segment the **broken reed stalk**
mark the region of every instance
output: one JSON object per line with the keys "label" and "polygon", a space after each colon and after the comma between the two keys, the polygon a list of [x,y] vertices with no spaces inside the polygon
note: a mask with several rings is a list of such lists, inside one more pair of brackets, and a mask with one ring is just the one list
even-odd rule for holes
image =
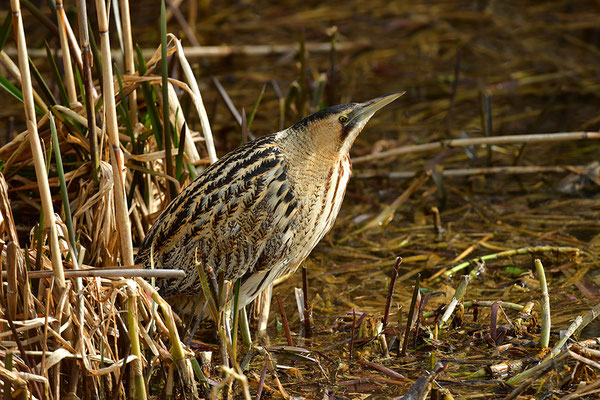
{"label": "broken reed stalk", "polygon": [[409,311],[407,318],[406,328],[403,342],[402,347],[400,354],[400,358],[406,356],[406,353],[411,330],[415,312],[416,312],[416,305],[419,292],[420,281],[421,275],[419,272],[416,277]]}
{"label": "broken reed stalk", "polygon": [[460,282],[450,303],[447,307],[443,315],[438,324],[439,327],[442,327],[448,320],[456,307],[463,298],[467,288],[469,281],[469,275],[465,275],[461,277]]}
{"label": "broken reed stalk", "polygon": [[[478,247],[482,244],[486,242],[493,237],[493,233],[490,233],[480,240],[473,244],[463,251],[449,263],[454,264],[460,261],[470,254]],[[439,270],[427,279],[427,281],[432,281],[441,275],[448,270],[448,267],[444,267]]]}
{"label": "broken reed stalk", "polygon": [[531,368],[526,370],[507,380],[506,383],[513,385],[517,384],[528,378],[555,366],[558,363],[564,360],[568,356],[568,352],[566,350],[562,350],[560,353],[550,358],[545,359],[545,360]]}
{"label": "broken reed stalk", "polygon": [[[542,362],[529,369],[526,370],[518,374],[507,380],[507,384],[514,385],[549,368],[553,367],[558,363],[565,359],[569,353],[569,346],[564,348],[562,343],[560,348],[555,347]],[[600,304],[597,304],[582,317],[578,316],[568,329],[568,331],[574,331],[583,329],[590,323],[600,315]]]}
{"label": "broken reed stalk", "polygon": [[105,119],[105,129],[108,134],[110,147],[109,151],[113,174],[114,201],[116,216],[116,224],[120,239],[122,263],[126,265],[134,264],[130,222],[128,214],[126,196],[124,185],[125,181],[125,172],[123,162],[123,157],[120,144],[116,110],[114,86],[108,22],[105,0],[96,0],[96,6],[101,47],[101,52],[103,80],[103,95]]}
{"label": "broken reed stalk", "polygon": [[[472,168],[445,169],[440,172],[443,177],[457,177],[477,175],[496,174],[527,174],[550,173],[556,173],[571,172],[576,170],[585,171],[587,167],[584,165],[556,165],[552,166],[500,166],[494,167]],[[380,173],[374,170],[359,172],[352,177],[363,179],[369,179],[377,177],[384,177],[390,179],[408,179],[413,178],[419,174],[419,172],[407,171],[395,171]]]}
{"label": "broken reed stalk", "polygon": [[303,294],[303,308],[304,326],[304,330],[306,337],[310,337],[312,333],[311,321],[312,319],[312,314],[308,300],[308,285],[307,268],[304,264],[302,267],[302,278],[303,288],[302,286]]}
{"label": "broken reed stalk", "polygon": [[294,346],[293,341],[292,339],[288,321],[283,304],[279,293],[277,293],[276,296],[282,318],[284,329],[286,336],[287,341],[289,346]]}
{"label": "broken reed stalk", "polygon": [[271,303],[272,298],[273,284],[269,284],[257,298],[255,301],[258,316],[257,327],[257,333],[259,336],[266,335]]}
{"label": "broken reed stalk", "polygon": [[[514,256],[519,255],[552,252],[561,254],[574,252],[577,257],[580,251],[578,248],[570,247],[542,246],[538,247],[528,247],[504,251],[475,258],[457,265],[447,270],[443,275],[444,278],[448,278],[457,272],[467,267],[472,264],[478,264],[485,261]],[[438,277],[435,281],[439,281]]]}
{"label": "broken reed stalk", "polygon": [[[514,385],[530,377],[539,373],[539,371],[544,371],[549,368],[553,367],[558,363],[565,359],[569,353],[569,347],[562,347],[562,344],[560,350],[555,347],[542,362],[514,376],[506,381],[509,385]],[[568,329],[568,331],[574,331],[583,329],[590,323],[600,315],[600,304],[598,304],[582,317],[578,316]]]}
{"label": "broken reed stalk", "polygon": [[362,227],[351,234],[354,235],[364,231],[368,229],[383,225],[391,219],[398,208],[409,199],[409,197],[425,183],[428,181],[432,171],[426,171],[413,181],[410,185],[399,197],[395,199],[393,203],[387,206],[374,218]]}
{"label": "broken reed stalk", "polygon": [[252,345],[252,341],[250,329],[248,321],[248,317],[245,305],[239,311],[240,324],[240,328],[242,336],[242,340],[245,345],[250,346]]}
{"label": "broken reed stalk", "polygon": [[211,81],[215,86],[219,94],[227,107],[228,111],[229,111],[236,121],[238,125],[242,126],[242,119],[241,115],[238,111],[230,97],[222,85],[216,77],[211,76]]}
{"label": "broken reed stalk", "polygon": [[352,321],[351,334],[351,339],[349,353],[349,357],[351,361],[353,358],[354,343],[355,339],[356,317],[356,312],[354,306],[352,310],[353,317]]}
{"label": "broken reed stalk", "polygon": [[140,345],[138,319],[137,298],[138,298],[137,289],[135,282],[131,280],[127,282],[127,294],[128,298],[127,302],[128,316],[128,330],[131,346],[131,353],[137,358],[132,361],[132,369],[133,379],[135,383],[135,392],[137,400],[143,400],[147,398],[142,362],[143,358]]}
{"label": "broken reed stalk", "polygon": [[389,348],[387,343],[387,339],[384,331],[384,327],[383,322],[377,322],[375,326],[375,335],[377,338],[380,344],[382,351],[382,355],[384,359],[390,358],[389,357]]}
{"label": "broken reed stalk", "polygon": [[269,359],[265,358],[265,363],[261,372],[261,373],[257,389],[256,397],[255,398],[256,400],[260,400],[264,386],[264,382],[265,382],[268,364],[268,360]]}
{"label": "broken reed stalk", "polygon": [[395,263],[390,280],[386,302],[383,319],[382,321],[384,330],[387,325],[389,316],[391,308],[392,300],[394,289],[395,283],[398,273],[400,264],[402,263],[402,257],[398,256]]}
{"label": "broken reed stalk", "polygon": [[56,11],[57,23],[62,54],[64,75],[64,80],[70,105],[75,105],[77,102],[77,95],[69,46],[65,23],[66,17],[62,0],[58,0],[55,2],[56,6]]}
{"label": "broken reed stalk", "polygon": [[448,148],[481,145],[492,145],[522,143],[542,143],[558,141],[566,141],[588,139],[600,139],[600,132],[593,132],[582,131],[578,132],[568,132],[536,134],[509,135],[486,137],[445,140],[426,144],[410,146],[405,146],[379,153],[353,158],[353,164],[357,164],[369,161],[411,153],[438,150],[440,151]]}
{"label": "broken reed stalk", "polygon": [[13,15],[13,25],[16,38],[18,54],[19,69],[21,73],[21,83],[23,94],[23,100],[30,143],[40,194],[42,205],[44,211],[46,226],[50,228],[50,245],[52,265],[58,288],[61,292],[66,286],[62,262],[59,247],[58,236],[53,205],[46,172],[44,158],[38,134],[30,72],[28,60],[27,49],[19,0],[11,0],[11,8]]}
{"label": "broken reed stalk", "polygon": [[490,335],[493,341],[499,346],[500,342],[498,339],[498,331],[497,327],[498,317],[498,312],[500,309],[500,305],[501,301],[497,300],[492,304],[490,316]]}
{"label": "broken reed stalk", "polygon": [[[496,301],[476,300],[470,300],[463,303],[464,308],[470,308],[475,306],[480,307],[491,307]],[[499,304],[505,309],[510,309],[518,311],[523,311],[525,306],[514,303],[501,301]],[[436,311],[430,311],[423,314],[423,318],[429,318],[435,315]]]}
{"label": "broken reed stalk", "polygon": [[[8,195],[8,185],[5,179],[3,174],[0,173],[0,213],[4,219],[4,225],[5,233],[7,237],[7,242],[13,242],[19,247],[19,240],[16,227],[14,216],[10,205],[10,201]],[[0,286],[0,295],[3,295],[1,284]],[[2,249],[0,244],[0,246],[0,252]]]}
{"label": "broken reed stalk", "polygon": [[381,372],[389,377],[393,379],[400,380],[406,380],[405,376],[389,368],[379,364],[369,361],[362,359],[358,359],[358,363],[362,365],[377,371]]}
{"label": "broken reed stalk", "polygon": [[540,284],[541,292],[541,319],[542,317],[541,326],[540,345],[543,349],[549,346],[549,342],[551,325],[550,306],[550,302],[544,268],[540,259],[535,259],[534,262]]}
{"label": "broken reed stalk", "polygon": [[564,334],[557,342],[553,348],[551,354],[557,354],[561,350],[567,341],[577,330],[583,322],[583,317],[577,316],[564,333]]}

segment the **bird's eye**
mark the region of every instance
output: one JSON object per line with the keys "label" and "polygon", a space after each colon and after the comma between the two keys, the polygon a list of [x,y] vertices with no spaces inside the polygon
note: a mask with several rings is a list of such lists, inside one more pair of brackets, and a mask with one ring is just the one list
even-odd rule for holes
{"label": "bird's eye", "polygon": [[344,123],[345,123],[350,119],[345,115],[343,115],[338,118],[339,122]]}

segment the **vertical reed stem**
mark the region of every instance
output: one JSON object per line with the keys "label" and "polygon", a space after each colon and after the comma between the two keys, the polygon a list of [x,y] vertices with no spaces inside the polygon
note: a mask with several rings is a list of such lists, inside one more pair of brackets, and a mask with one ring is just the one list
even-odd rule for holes
{"label": "vertical reed stem", "polygon": [[[166,12],[164,0],[161,0],[161,7],[160,29],[161,33],[161,65],[162,87],[163,113],[163,131],[165,154],[166,175],[170,176],[174,176],[173,172],[172,157],[172,141],[170,125],[169,110],[168,83],[168,69],[166,29]],[[167,183],[168,191],[168,199],[170,200],[174,198],[176,194],[175,184],[169,179]]]}
{"label": "vertical reed stem", "polygon": [[57,18],[57,22],[64,66],[65,82],[69,103],[72,105],[77,102],[77,96],[73,71],[70,51],[66,29],[65,23],[66,17],[62,0],[56,0]]}
{"label": "vertical reed stem", "polygon": [[92,177],[95,183],[98,184],[98,173],[99,165],[97,149],[98,147],[98,141],[96,133],[96,125],[94,105],[96,94],[94,89],[91,68],[91,61],[92,57],[90,48],[88,26],[88,22],[86,4],[86,0],[77,0],[78,26],[79,29],[80,43],[82,51],[82,76],[84,87],[88,134],[88,138],[90,146],[91,161],[92,167]]}
{"label": "vertical reed stem", "polygon": [[383,322],[383,329],[387,326],[389,315],[391,308],[392,300],[394,289],[395,283],[398,273],[399,267],[402,262],[402,258],[398,256],[396,259],[395,265],[392,274],[388,290],[388,295],[386,300],[386,304],[384,312]]}
{"label": "vertical reed stem", "polygon": [[420,280],[421,274],[420,276],[420,272],[415,279],[415,283],[414,288],[406,325],[406,329],[403,342],[402,347],[400,354],[400,357],[404,357],[406,354],[410,333],[412,326],[412,322],[414,318],[414,314],[416,310],[416,305],[419,292]]}
{"label": "vertical reed stem", "polygon": [[[134,55],[130,15],[129,0],[120,0],[121,12],[121,18],[123,35],[125,62],[125,73],[128,75],[135,75]],[[132,125],[134,125],[137,121],[137,94],[134,89],[129,95],[129,114]]]}
{"label": "vertical reed stem", "polygon": [[287,340],[289,346],[294,346],[293,341],[292,339],[288,321],[283,304],[280,297],[279,292],[276,296],[276,297],[282,317],[283,325]]}
{"label": "vertical reed stem", "polygon": [[126,265],[133,265],[133,249],[131,235],[131,226],[128,213],[124,187],[124,179],[123,158],[120,145],[114,94],[114,85],[110,44],[106,6],[104,0],[96,0],[96,6],[101,44],[101,48],[103,73],[103,89],[104,109],[106,117],[106,129],[108,133],[110,144],[110,154],[113,173],[114,196],[117,221],[117,228],[120,238],[122,262]]}
{"label": "vertical reed stem", "polygon": [[128,331],[131,344],[131,353],[138,358],[132,362],[133,379],[135,383],[136,395],[136,399],[146,399],[147,397],[142,365],[142,357],[139,338],[138,313],[137,306],[137,287],[133,281],[128,281],[127,289],[128,301],[127,299],[128,309]]}
{"label": "vertical reed stem", "polygon": [[19,68],[21,72],[21,84],[23,91],[23,100],[25,108],[26,120],[29,136],[31,149],[43,208],[45,216],[46,226],[50,228],[50,246],[53,271],[56,279],[56,284],[61,292],[66,286],[60,251],[54,211],[45,166],[44,159],[37,128],[37,124],[34,105],[33,95],[26,43],[19,0],[11,0],[11,8],[13,15],[13,27],[17,45]]}
{"label": "vertical reed stem", "polygon": [[540,283],[542,299],[541,300],[541,308],[542,312],[541,315],[542,319],[541,323],[541,327],[540,346],[543,348],[548,347],[549,343],[551,325],[550,306],[548,288],[543,265],[540,259],[535,259],[534,263],[536,268],[536,272]]}

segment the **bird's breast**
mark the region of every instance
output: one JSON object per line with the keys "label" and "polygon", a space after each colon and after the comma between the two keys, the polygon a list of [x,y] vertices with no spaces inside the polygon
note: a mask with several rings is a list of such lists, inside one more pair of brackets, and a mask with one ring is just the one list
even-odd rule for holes
{"label": "bird's breast", "polygon": [[[312,185],[305,185],[301,187],[295,186],[298,199],[298,231],[293,245],[301,250],[292,253],[298,256],[289,264],[293,265],[302,261],[332,227],[340,210],[351,173],[351,165],[349,157],[345,156],[330,166],[320,177],[312,176]],[[306,168],[305,172],[310,173],[310,169]]]}

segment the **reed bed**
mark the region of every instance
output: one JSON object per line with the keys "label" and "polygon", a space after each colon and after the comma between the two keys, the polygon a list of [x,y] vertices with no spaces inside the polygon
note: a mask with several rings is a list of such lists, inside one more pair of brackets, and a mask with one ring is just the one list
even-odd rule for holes
{"label": "reed bed", "polygon": [[[113,398],[249,398],[253,397],[362,398],[372,395],[406,399],[460,395],[493,398],[513,398],[554,393],[564,399],[591,396],[598,391],[598,343],[580,335],[598,316],[597,270],[600,257],[598,134],[598,13],[585,1],[577,11],[568,3],[461,3],[327,2],[292,13],[273,5],[169,1],[147,10],[153,22],[136,26],[136,19],[146,22],[129,2],[55,2],[55,9],[39,7],[28,1],[13,0],[0,28],[0,87],[16,99],[0,115],[17,114],[17,121],[7,118],[9,135],[0,142],[0,393],[16,399]],[[370,124],[371,138],[359,137],[355,154],[356,173],[345,207],[331,235],[312,255],[301,275],[273,289],[277,303],[269,319],[269,302],[227,317],[223,304],[236,293],[236,282],[222,282],[216,272],[197,266],[213,324],[183,322],[153,287],[153,279],[175,277],[182,272],[140,268],[133,263],[135,247],[170,200],[220,154],[253,137],[282,128],[325,105],[365,99],[399,89],[408,90],[406,103]],[[52,39],[44,45],[36,37],[42,31]],[[209,33],[220,29],[224,36],[217,40]],[[272,340],[258,338],[268,332]]]}

